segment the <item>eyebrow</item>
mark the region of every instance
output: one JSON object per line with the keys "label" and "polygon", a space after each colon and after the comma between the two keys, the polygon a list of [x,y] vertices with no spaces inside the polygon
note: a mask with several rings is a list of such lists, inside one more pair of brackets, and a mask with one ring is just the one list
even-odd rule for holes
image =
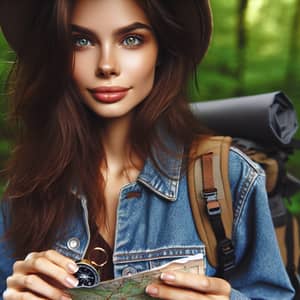
{"label": "eyebrow", "polygon": [[[145,29],[151,32],[153,32],[152,28],[148,25],[143,23],[137,22],[135,22],[133,23],[115,30],[113,34],[117,36],[126,34],[137,29]],[[72,31],[75,32],[82,33],[95,36],[96,37],[97,36],[96,32],[90,29],[79,25],[73,24],[70,26],[72,27]]]}

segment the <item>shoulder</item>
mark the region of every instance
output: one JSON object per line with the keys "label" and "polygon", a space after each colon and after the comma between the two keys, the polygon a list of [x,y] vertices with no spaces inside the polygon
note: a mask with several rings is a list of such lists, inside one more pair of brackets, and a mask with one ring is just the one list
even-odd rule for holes
{"label": "shoulder", "polygon": [[246,201],[249,197],[252,192],[256,189],[263,190],[265,189],[265,173],[261,166],[257,163],[252,160],[244,153],[240,150],[235,147],[231,147],[229,153],[229,178],[232,195],[234,204],[238,201]]}
{"label": "shoulder", "polygon": [[0,257],[2,257],[3,252],[8,249],[5,249],[4,245],[8,245],[7,244],[5,237],[9,224],[9,205],[7,201],[1,200],[0,201],[0,246],[1,244],[0,251]]}
{"label": "shoulder", "polygon": [[0,238],[2,237],[4,229],[6,226],[9,213],[9,209],[8,202],[6,200],[2,199],[1,201],[0,199]]}
{"label": "shoulder", "polygon": [[229,156],[229,174],[231,179],[237,179],[238,177],[245,176],[252,174],[252,176],[256,176],[254,177],[260,176],[264,177],[265,175],[264,171],[261,166],[257,163],[255,162],[243,152],[237,148],[232,146],[230,147]]}
{"label": "shoulder", "polygon": [[14,261],[12,253],[12,249],[5,238],[5,234],[7,229],[8,215],[8,211],[7,202],[2,200],[2,202],[0,199],[0,258],[1,256],[0,263],[0,294],[4,291],[5,287],[6,278],[10,275]]}
{"label": "shoulder", "polygon": [[243,207],[248,206],[245,204],[249,204],[257,201],[255,199],[259,198],[262,203],[264,197],[266,200],[266,194],[265,173],[261,166],[257,163],[252,160],[244,153],[240,150],[234,147],[231,147],[229,153],[229,178],[233,204],[235,216],[240,214]]}

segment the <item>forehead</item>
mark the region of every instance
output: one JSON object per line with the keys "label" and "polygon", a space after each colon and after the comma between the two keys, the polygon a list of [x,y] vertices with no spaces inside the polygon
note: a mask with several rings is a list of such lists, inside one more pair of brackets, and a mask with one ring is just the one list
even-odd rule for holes
{"label": "forehead", "polygon": [[141,22],[150,25],[148,20],[144,12],[136,0],[76,0],[75,5],[73,11],[71,20],[73,24],[82,25],[88,27],[100,27],[105,30],[105,29],[109,29],[112,27],[122,27],[134,22]]}

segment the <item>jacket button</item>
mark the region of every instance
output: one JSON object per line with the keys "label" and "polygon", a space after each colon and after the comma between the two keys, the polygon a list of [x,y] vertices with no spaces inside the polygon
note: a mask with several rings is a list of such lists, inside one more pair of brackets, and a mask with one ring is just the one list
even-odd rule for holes
{"label": "jacket button", "polygon": [[80,246],[80,240],[77,238],[73,238],[75,237],[71,238],[67,241],[67,245],[68,249],[73,250],[77,250]]}
{"label": "jacket button", "polygon": [[133,267],[127,267],[125,268],[124,268],[122,272],[122,276],[128,276],[133,275],[137,273],[137,270]]}

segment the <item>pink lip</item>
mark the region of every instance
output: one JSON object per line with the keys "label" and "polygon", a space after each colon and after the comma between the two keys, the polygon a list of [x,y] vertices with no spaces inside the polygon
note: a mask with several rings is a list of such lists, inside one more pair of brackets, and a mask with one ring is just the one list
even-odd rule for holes
{"label": "pink lip", "polygon": [[103,87],[99,87],[92,89],[89,90],[93,96],[96,100],[105,103],[114,103],[119,101],[123,99],[127,94],[130,88],[128,88],[117,86],[101,86]]}

